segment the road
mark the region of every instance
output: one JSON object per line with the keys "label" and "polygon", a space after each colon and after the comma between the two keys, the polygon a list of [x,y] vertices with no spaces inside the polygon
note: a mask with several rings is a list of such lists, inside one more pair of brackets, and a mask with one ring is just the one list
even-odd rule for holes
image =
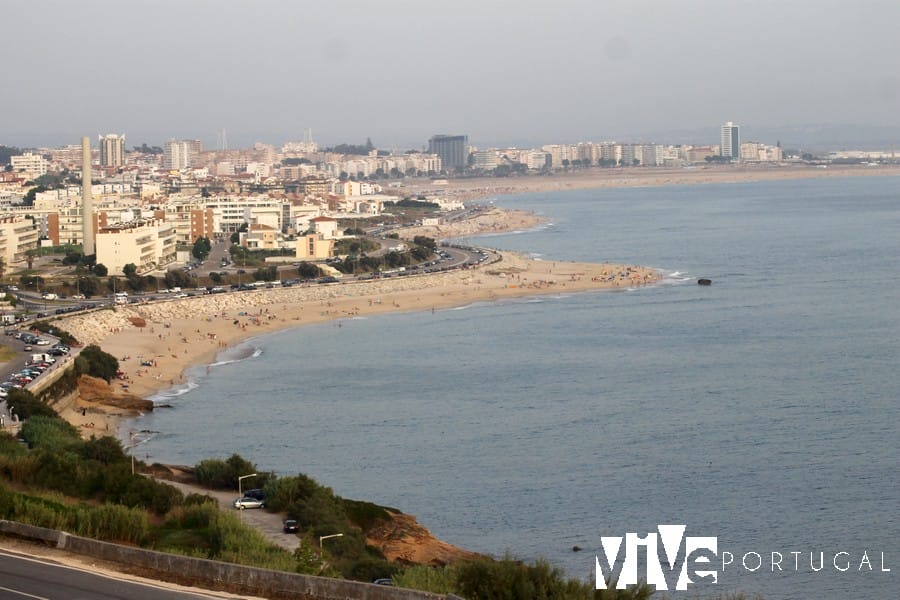
{"label": "road", "polygon": [[235,598],[232,594],[222,594],[200,590],[192,590],[179,586],[163,585],[150,581],[114,573],[106,574],[78,567],[68,566],[51,560],[0,550],[0,598],[12,600],[20,599],[45,600],[185,600]]}

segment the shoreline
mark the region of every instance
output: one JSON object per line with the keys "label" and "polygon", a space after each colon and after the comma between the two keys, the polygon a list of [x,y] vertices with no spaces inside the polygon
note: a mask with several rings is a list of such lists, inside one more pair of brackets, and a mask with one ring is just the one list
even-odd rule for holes
{"label": "shoreline", "polygon": [[[659,283],[662,274],[653,268],[630,265],[531,260],[514,253],[502,252],[498,262],[471,269],[358,282],[271,289],[191,297],[141,305],[128,305],[59,319],[58,324],[84,344],[96,344],[118,359],[125,378],[110,383],[114,392],[148,398],[186,382],[186,370],[213,364],[223,353],[257,337],[300,326],[362,316],[372,316],[386,313],[440,310],[481,302],[540,295],[634,288]],[[122,421],[140,416],[137,412],[79,399],[60,414],[88,436],[95,431],[118,432]]]}

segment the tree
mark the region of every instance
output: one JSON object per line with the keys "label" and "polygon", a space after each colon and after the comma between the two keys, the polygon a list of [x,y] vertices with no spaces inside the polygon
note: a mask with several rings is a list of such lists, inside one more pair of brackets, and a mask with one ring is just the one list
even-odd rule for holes
{"label": "tree", "polygon": [[108,270],[106,266],[101,263],[96,263],[93,268],[93,272],[99,277],[104,277],[108,274]]}
{"label": "tree", "polygon": [[192,256],[201,261],[205,260],[208,256],[212,247],[210,240],[205,237],[199,237],[194,243],[192,250]]}
{"label": "tree", "polygon": [[129,263],[123,266],[123,272],[127,279],[132,279],[136,276],[137,272],[137,267],[133,263]]}
{"label": "tree", "polygon": [[101,350],[99,346],[92,344],[84,348],[76,359],[76,371],[80,374],[87,374],[91,376],[101,378],[109,382],[116,374],[118,370],[118,360],[111,355]]}

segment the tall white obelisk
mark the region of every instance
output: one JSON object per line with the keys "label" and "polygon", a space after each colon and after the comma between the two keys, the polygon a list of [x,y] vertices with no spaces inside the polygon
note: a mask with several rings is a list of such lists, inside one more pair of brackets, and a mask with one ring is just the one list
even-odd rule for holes
{"label": "tall white obelisk", "polygon": [[91,164],[92,160],[91,153],[90,138],[86,136],[82,138],[82,209],[83,229],[82,233],[83,239],[83,256],[95,255],[94,242],[92,196],[92,179]]}

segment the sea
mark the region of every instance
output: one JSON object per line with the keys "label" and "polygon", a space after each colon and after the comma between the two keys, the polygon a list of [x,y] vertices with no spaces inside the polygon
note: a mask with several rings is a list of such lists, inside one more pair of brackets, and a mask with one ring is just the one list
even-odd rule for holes
{"label": "sea", "polygon": [[221,354],[213,365],[190,369],[187,383],[153,398],[167,406],[127,424],[130,428],[155,432],[135,449],[140,459],[190,465],[236,453],[281,476],[306,473],[344,497],[374,501],[414,515],[439,538],[473,551],[528,560],[545,559],[572,577],[590,580],[605,547],[601,537],[656,534],[660,525],[684,525],[684,537],[712,550],[716,583],[696,582],[671,597],[710,597],[733,590],[773,598],[895,598],[900,587],[900,178],[876,176],[536,193],[493,198],[494,205],[538,212],[547,223],[530,231],[452,240],[520,252],[543,261],[604,261],[652,266],[664,275],[660,284],[639,289],[548,295],[305,326],[250,340]]}

